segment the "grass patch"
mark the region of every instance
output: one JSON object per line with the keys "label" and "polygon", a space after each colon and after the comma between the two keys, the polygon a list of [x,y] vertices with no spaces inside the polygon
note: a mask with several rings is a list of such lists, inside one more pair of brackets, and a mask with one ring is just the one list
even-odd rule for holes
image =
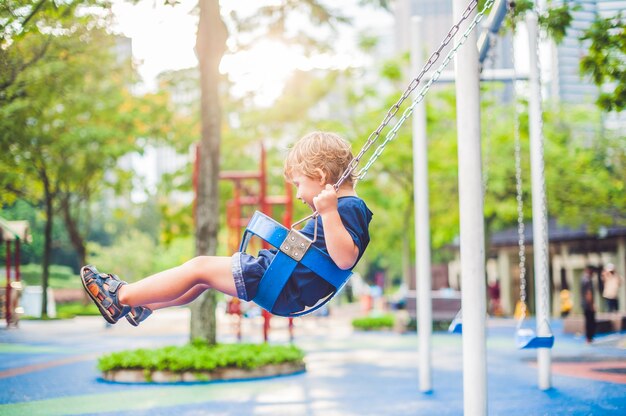
{"label": "grass patch", "polygon": [[[45,320],[50,320],[71,319],[77,316],[101,316],[100,312],[95,304],[91,302],[87,304],[84,304],[80,302],[69,302],[65,303],[56,303],[56,317],[54,318],[47,317]],[[25,315],[20,318],[22,320],[42,320],[41,316],[29,316]]]}
{"label": "grass patch", "polygon": [[70,319],[76,316],[99,316],[101,315],[98,308],[93,302],[89,302],[88,304],[84,304],[80,302],[70,302],[66,303],[57,304],[56,308],[57,312],[57,317],[61,319]]}
{"label": "grass patch", "polygon": [[372,330],[389,329],[393,328],[394,322],[394,316],[390,314],[385,315],[364,317],[365,318],[357,318],[352,321],[352,325],[355,329],[364,330]]}
{"label": "grass patch", "polygon": [[253,369],[270,364],[293,363],[302,364],[304,357],[304,351],[292,345],[284,346],[261,344],[226,344],[208,345],[202,341],[196,341],[183,346],[170,346],[154,349],[141,349],[116,352],[105,355],[98,359],[98,368],[101,372],[126,369],[138,369],[176,372],[197,371],[210,371],[220,368],[230,368]]}
{"label": "grass patch", "polygon": [[[55,289],[78,288],[83,287],[77,274],[73,272],[71,268],[67,266],[57,265],[51,265],[49,271],[49,287]],[[24,283],[29,286],[42,286],[42,270],[41,265],[35,264],[29,264],[21,267],[21,276]]]}

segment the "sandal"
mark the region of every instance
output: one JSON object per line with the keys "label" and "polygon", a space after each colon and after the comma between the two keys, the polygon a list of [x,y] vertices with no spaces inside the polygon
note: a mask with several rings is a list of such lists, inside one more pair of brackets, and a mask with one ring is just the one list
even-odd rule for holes
{"label": "sandal", "polygon": [[131,312],[126,315],[126,318],[130,324],[136,327],[143,321],[152,314],[152,310],[144,306],[139,306],[131,308]]}
{"label": "sandal", "polygon": [[110,274],[99,273],[95,267],[87,265],[81,269],[81,280],[85,289],[98,308],[105,320],[113,325],[120,319],[128,314],[131,310],[131,306],[119,304],[118,295],[118,289],[126,283],[114,275]]}

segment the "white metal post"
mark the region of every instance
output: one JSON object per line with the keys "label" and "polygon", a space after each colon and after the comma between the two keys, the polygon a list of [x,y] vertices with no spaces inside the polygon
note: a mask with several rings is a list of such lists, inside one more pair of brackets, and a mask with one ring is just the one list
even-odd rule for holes
{"label": "white metal post", "polygon": [[[543,149],[541,87],[539,70],[538,31],[537,16],[531,12],[526,17],[529,39],[529,80],[530,86],[529,109],[529,123],[531,162],[532,207],[533,219],[533,241],[536,311],[536,329],[539,336],[549,335],[549,328],[550,314],[548,252],[547,219],[547,210],[545,188]],[[539,348],[537,352],[538,372],[538,383],[540,389],[545,390],[551,388],[551,361],[550,348]]]}
{"label": "white metal post", "polygon": [[[486,300],[483,195],[482,182],[480,127],[480,117],[479,64],[476,35],[476,30],[468,35],[466,46],[458,50],[455,60],[457,115],[459,195],[460,223],[460,238],[463,324],[463,368],[464,414],[474,416],[487,415],[486,341],[485,336]],[[466,7],[466,0],[454,0],[453,7],[454,21],[459,21]],[[477,11],[472,11],[469,22],[475,17]],[[461,35],[457,34],[456,41],[460,41]],[[463,33],[462,27],[458,33]]]}
{"label": "white metal post", "polygon": [[[412,117],[413,141],[414,220],[415,224],[416,252],[416,292],[419,363],[419,390],[424,393],[432,391],[431,358],[432,314],[431,287],[431,262],[429,212],[428,168],[425,102],[422,101],[415,106]],[[411,19],[410,31],[411,35],[411,66],[413,75],[419,73],[424,63],[422,56],[423,40],[423,30],[421,26],[422,19],[416,16]]]}

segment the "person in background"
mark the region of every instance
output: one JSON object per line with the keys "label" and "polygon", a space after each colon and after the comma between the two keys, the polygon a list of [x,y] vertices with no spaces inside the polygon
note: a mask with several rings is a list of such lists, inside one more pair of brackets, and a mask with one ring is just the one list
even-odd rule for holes
{"label": "person in background", "polygon": [[497,279],[488,285],[489,305],[489,313],[493,316],[502,316],[502,310],[500,300],[500,286],[499,279]]}
{"label": "person in background", "polygon": [[592,278],[593,274],[593,267],[590,265],[586,265],[581,280],[581,305],[584,313],[585,321],[585,336],[588,344],[592,343],[595,332],[595,308],[593,294],[594,290]]}
{"label": "person in background", "polygon": [[619,302],[618,298],[619,292],[619,288],[622,283],[622,277],[617,274],[615,270],[615,267],[612,263],[608,263],[604,268],[601,276],[604,285],[602,295],[605,300],[608,312],[616,312],[619,308]]}

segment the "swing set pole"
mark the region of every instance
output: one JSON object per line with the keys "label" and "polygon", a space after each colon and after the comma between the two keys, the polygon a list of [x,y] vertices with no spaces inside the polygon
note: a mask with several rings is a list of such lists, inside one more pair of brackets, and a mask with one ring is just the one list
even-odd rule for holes
{"label": "swing set pole", "polygon": [[[547,336],[545,332],[549,326],[550,313],[549,306],[550,302],[549,298],[547,215],[544,170],[542,120],[541,93],[541,86],[538,51],[538,24],[536,14],[529,12],[526,17],[529,40],[529,81],[530,85],[529,106],[529,124],[531,159],[532,208],[533,220],[533,244],[536,309],[536,331],[538,336]],[[537,348],[538,384],[540,389],[545,390],[551,388],[551,354],[549,348]]]}
{"label": "swing set pole", "polygon": [[[424,100],[414,107],[412,118],[413,144],[414,219],[416,246],[416,290],[419,363],[419,388],[422,393],[432,392],[431,355],[432,316],[431,283],[431,260],[429,214],[428,167],[427,156],[426,113]],[[420,17],[414,16],[411,20],[411,53],[410,51],[412,72],[416,74],[424,64],[423,53],[423,36],[422,21]]]}
{"label": "swing set pole", "polygon": [[[467,47],[459,50],[455,59],[456,96],[457,100],[457,127],[460,227],[460,240],[463,325],[463,371],[464,415],[487,415],[487,394],[485,322],[486,304],[484,215],[483,210],[482,171],[481,165],[479,63],[477,47]],[[454,20],[458,19],[464,11],[466,0],[454,0],[453,5]],[[467,39],[468,45],[477,45],[476,32],[472,30]],[[477,15],[474,9],[472,16]]]}

